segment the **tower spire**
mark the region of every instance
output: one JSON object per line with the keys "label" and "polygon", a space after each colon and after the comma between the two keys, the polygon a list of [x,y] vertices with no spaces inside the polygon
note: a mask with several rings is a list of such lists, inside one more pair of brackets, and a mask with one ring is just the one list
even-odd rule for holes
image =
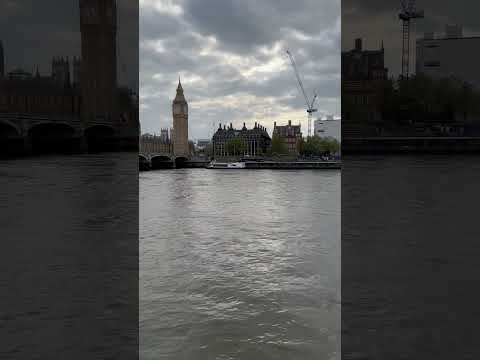
{"label": "tower spire", "polygon": [[179,80],[176,92],[176,96],[174,101],[179,102],[186,102],[184,95],[183,88],[181,84],[181,81],[179,76]]}
{"label": "tower spire", "polygon": [[183,90],[181,83],[180,76],[179,77],[178,86],[177,87],[177,91],[180,90],[184,91]]}

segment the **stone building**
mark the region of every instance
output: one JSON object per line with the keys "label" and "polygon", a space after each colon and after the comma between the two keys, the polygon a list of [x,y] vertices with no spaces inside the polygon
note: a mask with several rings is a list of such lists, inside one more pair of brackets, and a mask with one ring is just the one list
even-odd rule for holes
{"label": "stone building", "polygon": [[188,157],[190,153],[190,147],[188,139],[188,105],[184,95],[183,89],[179,78],[178,86],[176,92],[176,96],[172,103],[173,123],[173,133],[172,137],[173,141],[173,151],[174,155],[178,157],[181,156]]}
{"label": "stone building", "polygon": [[292,125],[291,120],[289,120],[287,125],[281,126],[277,126],[276,122],[274,122],[273,136],[277,136],[283,140],[286,143],[289,154],[299,154],[299,148],[301,140],[302,140],[301,125]]}
{"label": "stone building", "polygon": [[173,153],[173,145],[170,139],[167,129],[162,129],[160,135],[150,134],[143,134],[140,138],[140,152],[144,153],[148,153],[169,154]]}
{"label": "stone building", "polygon": [[454,78],[480,89],[480,75],[478,69],[480,58],[478,51],[471,51],[480,47],[480,36],[464,36],[463,27],[459,25],[446,25],[444,34],[440,35],[432,32],[425,33],[424,36],[416,40],[416,74],[422,74],[434,79],[449,78]]}
{"label": "stone building", "polygon": [[61,71],[55,59],[52,63],[52,73],[48,76],[41,76],[38,71],[34,75],[22,69],[18,68],[11,71],[3,77],[0,77],[0,113],[26,113],[36,115],[60,117],[73,118],[79,118],[81,113],[80,94],[78,90],[71,87],[69,81],[69,76],[66,66]]}
{"label": "stone building", "polygon": [[117,91],[117,4],[116,0],[79,0],[82,55],[80,70],[81,76],[82,119],[85,123],[94,120],[106,120],[112,122],[119,118]]}
{"label": "stone building", "polygon": [[135,96],[130,90],[117,86],[117,56],[116,51],[117,5],[115,0],[79,0],[80,13],[81,59],[74,56],[72,64],[68,58],[56,57],[52,59],[50,75],[40,75],[37,67],[35,75],[19,68],[6,73],[5,66],[5,45],[0,40],[0,113],[21,113],[56,118],[83,120],[84,127],[88,127],[90,122],[101,120],[112,125],[130,126],[138,130],[138,119]]}
{"label": "stone building", "polygon": [[271,145],[271,139],[267,132],[266,128],[256,123],[252,129],[247,129],[244,122],[242,129],[234,129],[232,123],[228,128],[224,125],[222,129],[221,123],[213,136],[212,141],[214,156],[228,156],[233,155],[231,150],[228,145],[229,141],[236,139],[240,139],[244,145],[244,155],[254,156],[258,156],[266,153]]}

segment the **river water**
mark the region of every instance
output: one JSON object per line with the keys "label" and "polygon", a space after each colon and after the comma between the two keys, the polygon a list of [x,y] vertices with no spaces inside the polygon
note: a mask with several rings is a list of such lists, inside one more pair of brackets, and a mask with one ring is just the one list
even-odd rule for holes
{"label": "river water", "polygon": [[480,202],[480,158],[476,156],[372,156],[344,157],[342,173],[342,359],[480,359],[480,347],[477,336],[480,298],[477,285],[480,278],[480,232],[478,210]]}
{"label": "river water", "polygon": [[0,359],[135,359],[138,351],[138,153],[114,153],[108,154],[65,156],[51,156],[5,160],[0,160],[0,238],[2,242],[0,254]]}
{"label": "river water", "polygon": [[140,359],[340,359],[340,171],[298,171],[177,169],[140,173]]}

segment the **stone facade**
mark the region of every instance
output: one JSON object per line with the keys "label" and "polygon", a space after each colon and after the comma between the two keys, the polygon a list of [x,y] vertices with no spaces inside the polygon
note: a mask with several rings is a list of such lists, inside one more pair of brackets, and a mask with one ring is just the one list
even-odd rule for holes
{"label": "stone facade", "polygon": [[267,132],[266,128],[256,123],[253,129],[247,129],[244,122],[242,130],[234,129],[232,123],[228,128],[224,125],[222,129],[221,123],[213,136],[212,141],[214,152],[214,156],[228,156],[233,155],[228,145],[229,140],[240,139],[243,141],[245,151],[243,155],[258,156],[267,152],[271,144],[271,139]]}
{"label": "stone facade", "polygon": [[0,79],[0,112],[9,113],[25,113],[38,115],[55,116],[60,116],[70,118],[78,118],[81,112],[80,95],[78,91],[60,84],[53,76],[41,76],[37,73],[35,76],[20,69],[16,69],[6,74],[8,75]]}
{"label": "stone facade", "polygon": [[80,0],[81,59],[74,57],[71,63],[68,58],[56,57],[52,59],[51,74],[41,76],[37,68],[35,75],[20,68],[4,73],[4,58],[5,46],[0,40],[0,112],[9,113],[21,113],[55,118],[62,117],[66,119],[83,119],[85,127],[89,126],[89,122],[95,120],[110,123],[115,126],[121,124],[138,128],[138,119],[135,96],[130,90],[118,87],[117,83],[116,54],[116,0]]}
{"label": "stone facade", "polygon": [[80,0],[80,21],[82,52],[81,78],[82,108],[82,121],[87,122],[96,119],[114,120],[118,118],[117,99],[116,93],[117,85],[117,65],[116,46],[117,24],[117,6],[115,0]]}
{"label": "stone facade", "polygon": [[160,136],[156,135],[149,134],[145,134],[140,137],[140,153],[148,153],[171,154],[173,151],[173,145],[169,137],[167,129],[162,129]]}
{"label": "stone facade", "polygon": [[190,147],[188,139],[188,105],[184,95],[183,89],[179,78],[178,86],[176,92],[176,96],[172,103],[173,123],[173,132],[172,136],[173,142],[173,152],[175,156],[180,157],[180,156],[187,157],[190,155]]}
{"label": "stone facade", "polygon": [[[117,9],[115,0],[79,0],[80,18],[81,59],[75,57],[71,63],[67,57],[55,57],[52,62],[50,74],[40,74],[38,67],[33,74],[19,68],[8,71],[4,67],[4,55],[8,55],[8,44],[0,44],[0,138],[4,144],[15,142],[15,154],[22,148],[24,154],[48,145],[49,151],[53,151],[56,145],[49,145],[45,138],[57,139],[56,144],[71,142],[68,149],[87,149],[114,148],[118,145],[131,148],[138,148],[139,121],[138,116],[138,95],[129,89],[119,87],[117,83],[116,30],[116,13]],[[2,147],[10,154],[9,146]],[[25,143],[21,146],[16,144],[21,140]]]}

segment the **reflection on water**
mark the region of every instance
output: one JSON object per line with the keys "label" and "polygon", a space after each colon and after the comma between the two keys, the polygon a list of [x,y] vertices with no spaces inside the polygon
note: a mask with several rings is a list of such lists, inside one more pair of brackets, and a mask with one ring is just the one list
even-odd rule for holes
{"label": "reflection on water", "polygon": [[143,359],[340,359],[340,171],[229,171],[197,169],[180,169],[140,173],[140,352]]}
{"label": "reflection on water", "polygon": [[344,359],[478,359],[480,354],[480,348],[475,330],[478,326],[478,309],[479,297],[474,292],[480,273],[480,256],[478,216],[480,168],[479,158],[472,156],[408,156],[382,157],[345,157],[342,172],[342,355]]}
{"label": "reflection on water", "polygon": [[0,237],[2,244],[0,255],[0,359],[134,359],[138,352],[138,154],[117,154],[39,157],[0,161]]}

